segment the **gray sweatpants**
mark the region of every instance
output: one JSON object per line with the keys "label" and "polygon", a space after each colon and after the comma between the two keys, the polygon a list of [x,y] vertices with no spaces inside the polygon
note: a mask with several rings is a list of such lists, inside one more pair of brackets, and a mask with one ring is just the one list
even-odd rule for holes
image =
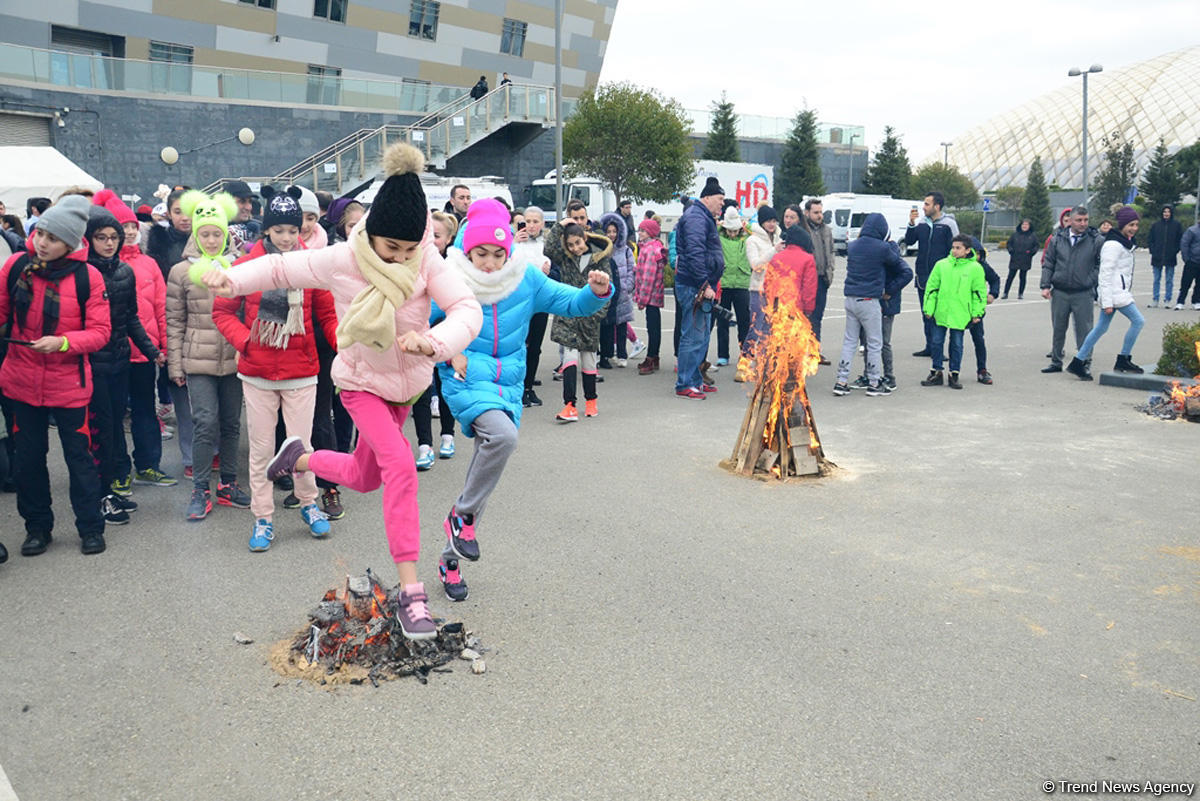
{"label": "gray sweatpants", "polygon": [[483,512],[488,499],[496,487],[509,458],[515,450],[518,440],[518,429],[505,412],[494,409],[480,414],[472,424],[475,442],[474,452],[468,468],[463,489],[454,507],[459,514],[471,514],[478,518]]}
{"label": "gray sweatpants", "polygon": [[1077,349],[1081,347],[1088,334],[1092,330],[1094,322],[1093,293],[1090,289],[1071,292],[1053,288],[1051,296],[1051,311],[1053,330],[1051,363],[1062,367],[1068,322],[1072,317]]}
{"label": "gray sweatpants", "polygon": [[891,337],[895,315],[883,315],[881,328],[882,334],[881,358],[883,375],[894,379],[895,376],[894,371],[893,352],[891,344]]}
{"label": "gray sweatpants", "polygon": [[194,427],[192,450],[194,488],[210,489],[214,449],[219,438],[221,455],[220,474],[221,480],[226,483],[236,481],[242,404],[242,385],[236,374],[221,376],[187,374],[187,386]]}
{"label": "gray sweatpants", "polygon": [[866,352],[866,372],[869,384],[878,385],[881,375],[882,323],[882,309],[877,298],[862,298],[847,297],[844,302],[846,320],[842,351],[838,366],[837,383],[847,383],[860,337],[860,332],[865,331],[867,343]]}

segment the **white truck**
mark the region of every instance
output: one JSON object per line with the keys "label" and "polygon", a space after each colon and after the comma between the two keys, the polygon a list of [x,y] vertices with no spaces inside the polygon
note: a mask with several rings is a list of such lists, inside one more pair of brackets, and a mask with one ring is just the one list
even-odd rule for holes
{"label": "white truck", "polygon": [[837,253],[845,253],[848,243],[858,238],[863,222],[869,213],[882,213],[888,223],[893,241],[900,245],[902,253],[907,251],[902,241],[907,227],[911,210],[922,208],[922,200],[900,199],[887,195],[872,195],[852,193],[835,193],[821,198],[825,211],[825,222],[831,227]]}
{"label": "white truck", "polygon": [[[736,200],[744,216],[750,217],[760,203],[772,201],[774,183],[772,165],[698,160],[694,162],[694,175],[690,186],[681,195],[695,198],[699,196],[709,176],[716,176],[727,197]],[[603,213],[616,210],[618,198],[596,178],[578,176],[563,177],[563,202],[578,198],[587,208],[590,220],[599,220]],[[542,179],[535,180],[529,189],[529,205],[536,205],[545,210],[547,221],[555,221],[556,173],[552,171]],[[647,210],[653,210],[670,224],[684,212],[680,195],[665,203],[635,203],[632,212],[634,220],[641,220]]]}

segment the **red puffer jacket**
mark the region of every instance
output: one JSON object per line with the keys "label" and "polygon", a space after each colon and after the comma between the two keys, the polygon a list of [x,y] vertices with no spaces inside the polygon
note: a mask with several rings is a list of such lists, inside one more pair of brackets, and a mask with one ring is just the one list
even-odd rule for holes
{"label": "red puffer jacket", "polygon": [[[76,408],[88,405],[92,394],[91,366],[85,355],[107,346],[111,335],[111,321],[104,280],[98,270],[87,264],[87,245],[83,244],[66,258],[81,263],[88,269],[89,295],[84,304],[86,311],[86,330],[81,330],[80,306],[76,294],[76,280],[73,273],[58,281],[60,316],[54,335],[67,337],[69,349],[62,353],[42,354],[27,346],[11,345],[0,369],[0,388],[11,399],[35,406],[57,408]],[[23,326],[14,314],[10,338],[32,341],[42,337],[44,299],[49,281],[36,275],[32,282],[33,298]],[[10,270],[23,268],[31,253],[13,254],[0,272],[0,325],[7,320],[13,305],[7,289]]]}
{"label": "red puffer jacket", "polygon": [[[313,327],[314,316],[331,344],[337,341],[336,330],[338,322],[332,294],[327,290],[305,289],[303,297],[303,314],[305,334],[291,336],[286,349],[273,348],[262,344],[251,336],[251,326],[257,317],[262,296],[261,292],[237,298],[214,298],[213,319],[219,331],[238,352],[238,372],[242,375],[277,381],[316,376],[320,370]],[[265,250],[260,239],[247,255],[235,261],[234,265],[265,255]]]}
{"label": "red puffer jacket", "polygon": [[[139,247],[135,244],[123,247],[119,253],[120,260],[131,266],[135,275],[138,316],[150,339],[159,350],[165,353],[167,348],[167,339],[165,314],[166,285],[158,265],[153,259],[142,253]],[[131,363],[143,363],[148,360],[131,340]]]}

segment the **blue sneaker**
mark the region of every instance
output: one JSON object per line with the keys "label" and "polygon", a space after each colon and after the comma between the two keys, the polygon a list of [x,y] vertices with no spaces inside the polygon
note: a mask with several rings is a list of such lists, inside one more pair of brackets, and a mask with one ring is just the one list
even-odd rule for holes
{"label": "blue sneaker", "polygon": [[426,471],[432,468],[435,462],[435,457],[432,447],[428,445],[420,445],[416,459],[416,469],[419,471]]}
{"label": "blue sneaker", "polygon": [[305,523],[309,526],[310,532],[314,538],[324,538],[330,533],[331,527],[326,513],[319,508],[316,503],[311,503],[301,508],[301,516]]}
{"label": "blue sneaker", "polygon": [[272,522],[262,518],[258,518],[255,522],[249,542],[249,550],[252,552],[264,552],[268,550],[273,539],[273,526]]}
{"label": "blue sneaker", "polygon": [[442,435],[441,444],[438,454],[439,458],[446,459],[452,458],[455,454],[455,444],[453,435]]}
{"label": "blue sneaker", "polygon": [[718,358],[716,362],[716,366],[720,367],[721,366],[726,366],[730,363],[728,358]]}

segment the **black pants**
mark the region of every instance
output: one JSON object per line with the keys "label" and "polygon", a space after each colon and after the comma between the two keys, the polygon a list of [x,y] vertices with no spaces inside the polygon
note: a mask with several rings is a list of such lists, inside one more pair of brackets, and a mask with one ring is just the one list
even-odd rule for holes
{"label": "black pants", "polygon": [[549,315],[545,313],[536,313],[530,320],[529,330],[526,340],[526,372],[524,386],[527,391],[533,389],[540,358],[544,337],[548,322]]}
{"label": "black pants", "polygon": [[153,362],[131,363],[129,373],[129,403],[131,419],[131,433],[133,444],[133,464],[138,471],[149,469],[159,469],[162,455],[162,436],[156,413],[156,379],[157,367]]}
{"label": "black pants", "polygon": [[1023,295],[1025,291],[1028,272],[1029,267],[1023,269],[1010,267],[1006,280],[1003,293],[1006,297],[1009,293],[1014,279],[1019,273],[1019,295]]}
{"label": "black pants", "polygon": [[661,345],[661,308],[653,306],[647,306],[645,310],[648,335],[648,357],[655,358],[659,358]]}
{"label": "black pants", "polygon": [[36,407],[14,400],[15,424],[14,436],[16,459],[14,469],[18,495],[17,506],[28,533],[51,533],[54,527],[49,471],[47,467],[49,415],[53,413],[69,476],[70,498],[75,517],[76,528],[81,537],[104,532],[105,525],[100,509],[101,488],[99,475],[91,450],[91,438],[86,407],[66,408]]}
{"label": "black pants", "polygon": [[[0,412],[4,416],[3,424],[5,428],[6,437],[0,444],[0,449],[4,450],[10,470],[15,466],[15,441],[12,436],[15,422],[15,413],[12,401],[0,391]],[[0,484],[3,484],[3,478],[0,478]]]}
{"label": "black pants", "polygon": [[440,431],[441,435],[453,435],[455,430],[455,419],[442,393],[441,377],[435,368],[432,383],[414,404],[411,412],[417,436],[418,445],[427,445],[432,447],[433,442],[432,433],[432,413],[431,402],[433,397],[438,397],[439,403],[439,411]]}
{"label": "black pants", "polygon": [[[927,318],[922,313],[924,331],[925,345],[924,349],[932,354],[932,349],[931,345],[933,329],[937,327],[933,319]],[[919,304],[919,308],[923,310],[924,298],[924,286],[917,287]]]}
{"label": "black pants", "polygon": [[984,333],[984,322],[981,318],[978,323],[973,323],[969,324],[967,329],[972,338],[977,364],[977,371],[981,372],[987,369],[987,352]]}
{"label": "black pants", "polygon": [[[722,288],[720,305],[724,308],[733,310],[736,322],[739,349],[748,331],[750,319],[749,302],[749,289]],[[725,320],[714,314],[712,318],[716,326],[718,358],[729,360],[730,356],[729,327]]]}
{"label": "black pants", "polygon": [[1185,263],[1182,275],[1179,294],[1176,304],[1184,304],[1189,287],[1193,287],[1191,300],[1193,304],[1200,303],[1200,263],[1196,262]]}
{"label": "black pants", "polygon": [[127,365],[110,372],[93,371],[93,394],[88,408],[94,422],[92,445],[98,460],[101,494],[107,494],[114,479],[128,477],[131,469],[123,425],[124,414],[129,393],[130,370]]}
{"label": "black pants", "polygon": [[[334,353],[318,350],[320,366],[315,404],[311,443],[314,450],[339,450],[334,430],[333,413],[334,387],[330,374]],[[323,489],[336,489],[337,485],[318,476],[317,481],[318,486]]]}
{"label": "black pants", "polygon": [[678,359],[681,334],[681,314],[677,305],[673,317],[674,321],[673,326],[673,352],[676,359]]}
{"label": "black pants", "polygon": [[604,359],[611,359],[614,355],[615,333],[616,324],[606,321],[601,323],[599,332],[600,346],[600,356]]}
{"label": "black pants", "polygon": [[577,400],[576,387],[576,376],[578,372],[581,381],[585,400],[597,400],[597,373],[582,373],[576,364],[562,369],[562,382],[564,403],[576,404]]}

